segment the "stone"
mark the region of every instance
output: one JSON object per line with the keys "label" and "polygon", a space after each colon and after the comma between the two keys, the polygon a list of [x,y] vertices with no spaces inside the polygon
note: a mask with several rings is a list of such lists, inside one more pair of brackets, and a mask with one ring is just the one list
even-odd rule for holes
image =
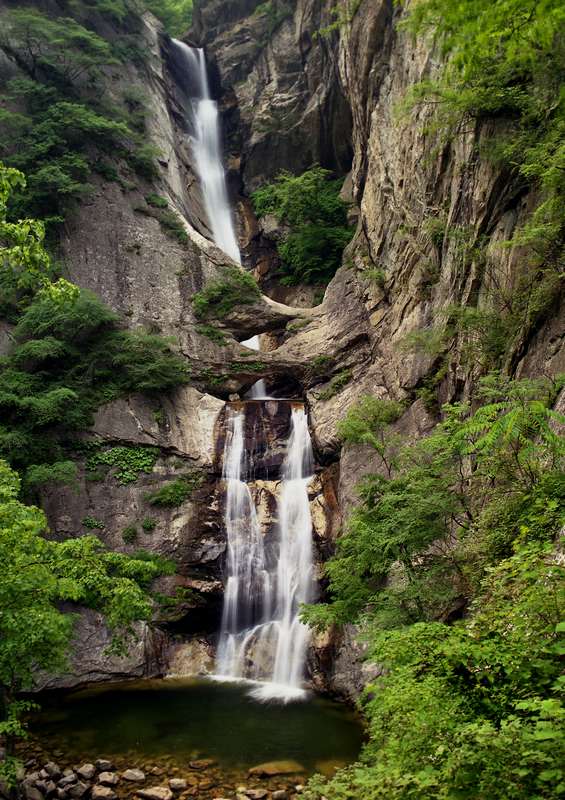
{"label": "stone", "polygon": [[57,797],[61,800],[65,800],[69,797],[67,789],[59,787],[57,789]]}
{"label": "stone", "polygon": [[128,769],[121,773],[121,777],[125,780],[133,782],[141,782],[145,781],[146,777],[144,772],[139,769],[134,768],[132,769]]}
{"label": "stone", "polygon": [[107,771],[111,771],[115,768],[112,761],[105,759],[98,759],[95,763],[96,769],[102,772]]}
{"label": "stone", "polygon": [[100,773],[98,777],[98,783],[103,785],[112,786],[116,785],[119,781],[118,775],[113,772],[105,771]]}
{"label": "stone", "polygon": [[91,792],[91,796],[92,800],[116,800],[117,796],[111,787],[103,785],[98,784],[93,787]]}
{"label": "stone", "polygon": [[189,762],[189,768],[196,770],[203,770],[215,765],[217,763],[212,759],[200,759]]}
{"label": "stone", "polygon": [[70,785],[76,782],[77,778],[76,774],[72,771],[62,777],[58,782],[59,787],[65,787]]}
{"label": "stone", "polygon": [[263,800],[268,796],[268,792],[263,789],[246,789],[243,794],[251,800]]}
{"label": "stone", "polygon": [[56,779],[61,775],[61,771],[58,765],[54,762],[50,761],[44,765],[44,770],[48,773],[49,777]]}
{"label": "stone", "polygon": [[96,768],[94,764],[90,763],[86,763],[77,769],[77,774],[85,780],[92,780],[96,773]]}
{"label": "stone", "polygon": [[35,786],[31,785],[24,785],[24,793],[27,800],[43,800],[43,795],[39,789]]}
{"label": "stone", "polygon": [[57,790],[57,786],[55,782],[52,780],[46,783],[44,794],[48,797],[50,797],[55,794]]}
{"label": "stone", "polygon": [[290,775],[304,772],[305,771],[303,766],[294,760],[280,760],[278,761],[266,762],[255,766],[249,770],[248,774],[251,776],[268,777],[279,775]]}
{"label": "stone", "polygon": [[172,800],[173,796],[173,793],[169,787],[163,786],[157,786],[144,789],[138,789],[136,795],[144,800]]}
{"label": "stone", "polygon": [[271,800],[288,800],[289,795],[287,791],[283,789],[279,790],[272,791]]}
{"label": "stone", "polygon": [[87,792],[90,784],[80,781],[69,788],[68,791],[69,795],[74,798],[80,798],[84,796]]}
{"label": "stone", "polygon": [[188,785],[187,780],[179,778],[174,778],[169,780],[169,787],[174,791],[182,791],[186,789]]}

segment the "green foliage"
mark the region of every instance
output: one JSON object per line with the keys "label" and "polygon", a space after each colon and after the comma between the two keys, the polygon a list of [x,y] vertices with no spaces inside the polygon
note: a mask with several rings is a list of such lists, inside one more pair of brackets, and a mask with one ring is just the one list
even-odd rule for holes
{"label": "green foliage", "polygon": [[352,238],[353,230],[347,226],[347,205],[339,196],[342,180],[330,179],[331,173],[320,167],[314,167],[298,177],[282,171],[275,181],[255,191],[251,197],[258,216],[272,214],[290,229],[278,246],[278,251],[282,261],[283,283],[290,285],[301,283],[327,283],[340,265],[343,250]]}
{"label": "green foliage", "polygon": [[221,346],[226,346],[226,335],[218,328],[209,324],[200,324],[195,327],[196,332],[201,335],[205,336],[215,343]]}
{"label": "green foliage", "polygon": [[181,219],[177,213],[171,209],[167,209],[167,201],[157,195],[149,195],[145,198],[150,207],[142,206],[136,206],[135,211],[139,212],[158,220],[165,233],[182,244],[185,244],[190,240]]}
{"label": "green foliage", "polygon": [[138,533],[136,525],[132,524],[125,527],[122,532],[122,537],[123,541],[127,544],[131,544],[137,540]]}
{"label": "green foliage", "polygon": [[121,485],[126,485],[137,481],[141,473],[151,473],[159,456],[159,449],[148,446],[119,446],[106,449],[98,449],[89,455],[86,466],[91,471],[101,464],[115,468],[113,475]]}
{"label": "green foliage", "polygon": [[150,504],[158,507],[169,508],[177,507],[181,505],[191,496],[192,492],[202,484],[203,480],[202,473],[194,472],[185,475],[166,484],[157,490],[146,495],[145,498]]}
{"label": "green foliage", "polygon": [[154,519],[146,517],[142,520],[141,525],[143,531],[147,533],[151,533],[155,530],[157,523]]}
{"label": "green foliage", "polygon": [[319,392],[318,396],[321,400],[326,401],[330,399],[340,392],[350,381],[352,377],[352,371],[347,369],[339,372],[332,378],[326,388]]}
{"label": "green foliage", "polygon": [[81,521],[83,526],[89,529],[105,529],[105,524],[101,521],[91,516],[86,516]]}
{"label": "green foliage", "polygon": [[254,277],[245,270],[235,267],[225,267],[222,272],[222,278],[210,282],[199,292],[193,296],[192,302],[196,317],[201,320],[212,318],[221,319],[228,315],[232,309],[239,305],[253,304],[262,295]]}
{"label": "green foliage", "polygon": [[145,199],[148,204],[153,207],[163,209],[168,207],[168,201],[164,198],[156,194],[152,193],[153,194],[146,195]]}
{"label": "green foliage", "polygon": [[167,31],[172,37],[179,37],[186,33],[191,25],[193,5],[193,0],[145,0],[146,7],[157,17],[161,20]]}
{"label": "green foliage", "polygon": [[565,69],[563,36],[563,8],[560,0],[504,0],[458,3],[451,0],[425,0],[411,6],[406,26],[416,36],[431,30],[442,50],[451,56],[439,81],[420,83],[407,100],[409,105],[431,103],[435,106],[438,125],[452,135],[467,128],[470,120],[503,119],[506,124],[501,126],[494,143],[497,156],[507,167],[539,192],[540,202],[520,237],[521,243],[529,243],[545,258],[557,262],[562,254],[565,144],[565,108],[562,88]]}
{"label": "green foliage", "polygon": [[[563,381],[512,381],[493,374],[483,380],[478,398],[483,402],[473,413],[466,405],[445,406],[444,419],[427,438],[405,446],[389,427],[401,409],[367,397],[345,417],[340,430],[345,441],[370,444],[389,465],[379,474],[367,477],[359,488],[361,499],[339,544],[337,554],[327,565],[332,602],[304,608],[303,618],[319,629],[333,623],[362,622],[369,645],[369,657],[385,667],[375,684],[368,686],[364,704],[369,721],[369,740],[358,764],[340,772],[332,779],[313,778],[304,794],[308,800],[362,797],[368,800],[441,799],[459,797],[525,800],[558,796],[563,789],[564,713],[557,696],[563,684],[559,664],[565,607],[565,573],[555,540],[565,521],[564,441],[554,427],[565,422],[551,407]],[[465,620],[445,624],[465,611]]]}
{"label": "green foliage", "polygon": [[131,558],[122,554],[107,551],[99,540],[92,536],[72,538],[61,543],[43,538],[47,529],[44,512],[33,506],[26,506],[17,499],[20,487],[19,477],[4,461],[0,461],[0,562],[2,566],[2,579],[0,583],[0,697],[7,713],[0,725],[9,757],[2,765],[4,774],[8,771],[14,777],[14,751],[15,739],[25,734],[25,726],[20,717],[30,706],[16,700],[16,692],[31,688],[36,670],[61,671],[67,666],[66,656],[73,630],[74,615],[60,611],[61,603],[89,606],[103,613],[114,634],[114,649],[123,652],[128,640],[133,634],[133,624],[138,620],[149,620],[153,604],[146,590],[152,580],[160,574],[164,565],[169,573],[170,566],[147,559]]}

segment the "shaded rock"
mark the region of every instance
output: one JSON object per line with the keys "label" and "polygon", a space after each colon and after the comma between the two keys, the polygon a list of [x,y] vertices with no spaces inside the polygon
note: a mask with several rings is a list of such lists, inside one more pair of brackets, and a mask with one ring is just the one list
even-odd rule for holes
{"label": "shaded rock", "polygon": [[294,774],[301,773],[305,771],[304,767],[299,763],[293,760],[281,760],[277,761],[267,762],[255,766],[249,770],[248,774],[263,777],[269,777],[279,775]]}
{"label": "shaded rock", "polygon": [[68,790],[64,788],[58,787],[57,790],[57,797],[61,800],[65,800],[69,797]]}
{"label": "shaded rock", "polygon": [[143,800],[172,800],[173,796],[173,793],[170,788],[163,786],[157,786],[155,787],[151,787],[147,789],[139,789],[136,793],[138,797],[143,798]]}
{"label": "shaded rock", "polygon": [[261,789],[247,789],[242,793],[251,800],[262,800],[268,796],[267,790]]}
{"label": "shaded rock", "polygon": [[43,795],[39,789],[35,786],[31,785],[24,785],[23,790],[24,788],[24,793],[26,800],[43,800]]}
{"label": "shaded rock", "polygon": [[90,763],[86,763],[77,769],[77,775],[85,780],[92,780],[96,773],[96,768],[94,764]]}
{"label": "shaded rock", "polygon": [[50,761],[44,765],[44,769],[48,774],[51,778],[56,779],[61,775],[61,771],[59,766],[54,762]]}
{"label": "shaded rock", "polygon": [[105,771],[98,776],[98,783],[109,786],[114,786],[119,782],[119,778],[117,774],[113,772]]}
{"label": "shaded rock", "polygon": [[271,796],[272,800],[288,800],[289,795],[287,791],[282,789],[281,790],[277,790],[273,791]]}
{"label": "shaded rock", "polygon": [[103,785],[95,785],[92,789],[91,796],[93,800],[116,800],[117,796],[111,787]]}
{"label": "shaded rock", "polygon": [[141,782],[145,781],[146,776],[142,770],[138,769],[126,769],[120,776],[125,780],[135,782]]}
{"label": "shaded rock", "polygon": [[115,768],[112,761],[105,759],[98,759],[95,763],[96,768],[101,772],[106,771],[111,771]]}
{"label": "shaded rock", "polygon": [[64,775],[58,782],[59,787],[65,787],[71,785],[77,781],[77,775],[72,771]]}
{"label": "shaded rock", "polygon": [[68,789],[68,793],[71,797],[76,798],[81,798],[87,793],[89,788],[89,784],[81,781],[72,786]]}

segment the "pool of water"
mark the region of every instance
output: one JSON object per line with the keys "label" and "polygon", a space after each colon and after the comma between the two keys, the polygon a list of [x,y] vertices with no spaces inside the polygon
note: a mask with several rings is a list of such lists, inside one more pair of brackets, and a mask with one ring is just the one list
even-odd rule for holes
{"label": "pool of water", "polygon": [[358,718],[345,706],[312,694],[302,701],[284,704],[259,702],[249,695],[249,686],[198,679],[175,678],[107,685],[48,698],[43,703],[42,710],[31,722],[30,728],[35,739],[50,743],[75,759],[125,756],[138,762],[165,756],[183,766],[193,759],[210,758],[228,770],[245,770],[260,763],[287,759],[299,762],[308,774],[318,771],[330,772],[333,767],[356,760],[362,743],[363,730]]}

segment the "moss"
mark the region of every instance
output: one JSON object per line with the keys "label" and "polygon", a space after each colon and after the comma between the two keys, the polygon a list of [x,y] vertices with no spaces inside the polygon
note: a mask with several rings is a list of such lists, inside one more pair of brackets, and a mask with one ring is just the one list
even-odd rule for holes
{"label": "moss", "polygon": [[261,293],[255,278],[249,273],[236,267],[226,267],[221,278],[209,283],[199,292],[194,295],[192,302],[196,317],[201,320],[211,318],[222,319],[234,308],[239,305],[250,305],[260,298]]}
{"label": "moss", "polygon": [[310,373],[315,376],[320,376],[328,374],[332,369],[334,365],[334,359],[326,355],[315,356],[310,363]]}
{"label": "moss", "polygon": [[145,196],[146,203],[154,208],[163,209],[168,208],[168,202],[165,198],[154,193],[151,193]]}
{"label": "moss", "polygon": [[226,336],[221,330],[209,324],[199,324],[195,329],[198,334],[206,337],[215,343],[221,346],[226,346]]}
{"label": "moss", "polygon": [[104,529],[105,525],[103,522],[91,516],[85,516],[81,522],[83,526],[89,529]]}
{"label": "moss", "polygon": [[106,449],[96,450],[88,457],[86,466],[89,471],[95,470],[98,465],[104,465],[115,468],[114,475],[119,484],[125,485],[135,482],[142,472],[151,473],[159,455],[158,449],[153,447],[139,446],[135,447],[119,446]]}
{"label": "moss", "polygon": [[147,517],[142,520],[141,525],[144,532],[148,533],[152,533],[156,527],[157,523],[154,519]]}

